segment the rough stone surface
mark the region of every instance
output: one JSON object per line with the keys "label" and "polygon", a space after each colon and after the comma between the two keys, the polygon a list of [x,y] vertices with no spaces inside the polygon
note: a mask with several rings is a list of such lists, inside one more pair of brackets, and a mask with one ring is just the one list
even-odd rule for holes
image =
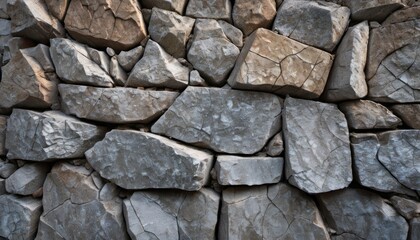
{"label": "rough stone surface", "polygon": [[420,239],[420,218],[415,218],[410,221],[410,229],[409,238],[407,239],[411,240]]}
{"label": "rough stone surface", "polygon": [[53,16],[59,20],[62,21],[64,18],[69,4],[70,0],[44,0],[49,12]]}
{"label": "rough stone surface", "polygon": [[223,197],[221,215],[219,222],[219,239],[277,239],[281,240],[286,239],[329,239],[327,231],[324,225],[323,221],[314,201],[308,196],[294,188],[282,183],[269,186],[261,186],[249,188],[239,187],[232,187],[223,191]]}
{"label": "rough stone surface", "polygon": [[179,94],[177,92],[163,91],[149,91],[131,88],[100,88],[84,86],[80,86],[65,84],[60,84],[59,87],[60,96],[61,96],[62,109],[65,113],[75,115],[79,118],[89,119],[92,120],[119,124],[124,123],[149,123],[163,114],[165,110],[169,108]]}
{"label": "rough stone surface", "polygon": [[274,157],[276,156],[280,156],[284,149],[283,143],[283,139],[282,132],[281,132],[277,134],[269,141],[269,142],[266,147],[267,149],[267,154]]}
{"label": "rough stone surface", "polygon": [[336,235],[348,234],[349,239],[384,239],[403,240],[407,239],[408,229],[408,224],[400,215],[379,196],[373,193],[364,190],[356,189],[348,189],[324,194],[318,196],[318,202],[321,206],[321,210],[326,221],[329,227],[334,230]]}
{"label": "rough stone surface", "polygon": [[188,0],[140,0],[141,6],[145,8],[151,9],[155,7],[158,8],[177,12],[177,13],[182,15],[187,4]]}
{"label": "rough stone surface", "polygon": [[365,20],[381,22],[386,19],[386,17],[396,10],[403,7],[404,5],[401,0],[372,0],[368,1],[362,0],[341,0],[342,4],[350,8],[351,12],[351,16],[352,20],[357,21],[361,21]]}
{"label": "rough stone surface", "polygon": [[88,48],[81,44],[67,39],[61,38],[51,39],[51,44],[50,51],[52,60],[56,68],[56,73],[63,82],[75,84],[84,84],[102,87],[113,87],[113,81],[106,71],[92,59],[90,57]]}
{"label": "rough stone surface", "polygon": [[242,31],[229,23],[223,20],[219,20],[216,22],[218,22],[227,38],[234,44],[239,48],[242,48],[243,44],[243,36],[244,38]]}
{"label": "rough stone surface", "polygon": [[418,217],[420,217],[420,203],[416,201],[401,197],[397,196],[391,196],[390,200],[392,204],[397,211],[399,213],[405,218],[408,220]]}
{"label": "rough stone surface", "polygon": [[13,173],[8,179],[7,177],[5,184],[7,192],[14,194],[25,195],[30,195],[43,186],[44,181],[50,169],[48,165],[36,163],[32,164],[26,164]]}
{"label": "rough stone surface", "polygon": [[205,0],[189,0],[186,10],[186,15],[196,18],[201,18],[218,19],[227,21],[231,23],[232,4],[230,0],[215,0],[211,1]]}
{"label": "rough stone surface", "polygon": [[402,119],[405,124],[412,128],[419,129],[420,129],[420,104],[395,104],[397,105],[392,105],[390,108],[396,115]]}
{"label": "rough stone surface", "polygon": [[188,85],[189,75],[189,69],[181,64],[180,62],[170,55],[157,43],[152,40],[148,40],[143,57],[137,62],[127,80],[126,86],[137,87],[164,87],[178,89],[183,89]]}
{"label": "rough stone surface", "polygon": [[42,210],[42,205],[41,200],[30,197],[19,197],[15,195],[10,195],[6,194],[0,196],[0,237],[3,237],[7,239],[19,239],[28,240],[33,239],[37,231],[38,224],[39,220]]}
{"label": "rough stone surface", "polygon": [[[199,190],[203,185],[207,183],[210,170],[213,162],[212,155],[207,152],[183,145],[158,135],[130,130],[114,130],[106,134],[105,139],[97,144],[85,153],[87,159],[94,169],[98,171],[102,177],[111,181],[123,188],[128,189],[169,188],[174,188],[192,191]],[[158,153],[155,149],[159,149]]]}
{"label": "rough stone surface", "polygon": [[197,20],[194,29],[194,36],[190,47],[187,56],[188,59],[195,69],[199,71],[202,76],[211,84],[219,86],[224,85],[228,76],[231,71],[240,52],[238,48],[226,37],[220,24],[216,20],[202,19],[201,20]]}
{"label": "rough stone surface", "polygon": [[255,30],[259,28],[270,28],[273,21],[276,15],[276,4],[275,0],[236,0],[233,7],[232,14],[232,18],[235,26],[242,30],[246,36],[251,34]]}
{"label": "rough stone surface", "polygon": [[329,101],[338,101],[359,99],[364,97],[367,95],[368,91],[364,70],[367,56],[367,50],[369,35],[369,26],[367,21],[365,21],[349,29],[343,38],[337,50],[335,59],[330,73],[328,82],[325,91],[325,98]]}
{"label": "rough stone surface", "polygon": [[119,63],[124,70],[128,72],[132,70],[132,69],[135,65],[140,59],[143,55],[144,51],[144,49],[142,46],[138,46],[138,47],[132,49],[128,51],[122,51],[118,54],[117,59]]}
{"label": "rough stone surface", "polygon": [[306,44],[332,52],[343,35],[349,23],[350,11],[348,8],[332,3],[320,1],[294,0],[285,0],[278,10],[276,18],[273,25],[273,30],[277,31],[281,34]]}
{"label": "rough stone surface", "polygon": [[352,181],[351,153],[350,149],[348,128],[344,114],[341,113],[335,105],[312,101],[308,100],[296,99],[289,97],[285,99],[283,117],[283,131],[285,143],[286,177],[291,184],[308,193],[319,193],[331,191],[347,187]]}
{"label": "rough stone surface", "polygon": [[169,136],[194,145],[213,149],[215,151],[235,154],[252,154],[257,152],[263,148],[269,138],[273,136],[280,128],[281,99],[276,96],[268,93],[249,92],[225,89],[194,87],[188,87],[175,101],[174,103],[156,123],[152,127],[152,132]]}
{"label": "rough stone surface", "polygon": [[86,123],[57,111],[49,111],[42,113],[28,110],[14,109],[8,120],[6,135],[6,148],[9,150],[6,156],[10,159],[18,159],[36,161],[41,161],[58,159],[75,158],[83,157],[85,151],[92,147],[94,143],[104,136],[105,129],[91,124]]}
{"label": "rough stone surface", "polygon": [[145,26],[138,2],[134,0],[122,0],[118,1],[100,0],[72,0],[68,8],[64,23],[66,29],[73,38],[80,42],[88,44],[95,47],[110,47],[116,50],[128,50],[138,45],[147,35]]}
{"label": "rough stone surface", "polygon": [[128,77],[126,73],[122,67],[119,64],[116,56],[113,56],[111,59],[109,69],[110,76],[111,76],[116,84],[120,86],[125,86],[126,82],[126,81]]}
{"label": "rough stone surface", "polygon": [[219,204],[219,195],[212,190],[208,189],[201,189],[200,191],[194,192],[185,192],[176,190],[154,191],[140,191],[136,192],[129,198],[124,201],[124,213],[131,239],[135,240],[150,239],[170,240],[175,239],[215,239],[216,227]]}
{"label": "rough stone surface", "polygon": [[328,53],[315,48],[311,47],[277,34],[271,31],[260,28],[248,37],[236,63],[228,82],[232,88],[273,92],[282,95],[291,94],[289,95],[304,98],[318,98],[323,92],[333,60],[333,56]]}
{"label": "rough stone surface", "polygon": [[283,158],[277,157],[278,158],[264,157],[245,157],[226,155],[221,155],[217,157],[215,168],[219,184],[224,185],[247,185],[249,186],[267,184],[278,183],[281,179],[283,171],[283,166],[284,162]]}
{"label": "rough stone surface", "polygon": [[194,86],[207,86],[207,85],[206,81],[202,78],[197,70],[194,70],[190,72],[189,85]]}
{"label": "rough stone surface", "polygon": [[7,121],[7,117],[5,116],[1,116],[0,114],[0,156],[2,156],[6,154],[5,143],[6,133]]}
{"label": "rough stone surface", "polygon": [[186,45],[190,35],[195,23],[195,19],[189,17],[185,17],[171,11],[163,10],[158,8],[154,8],[153,7],[148,29],[149,30],[151,39],[152,39],[161,45],[165,51],[171,55],[176,58],[185,58],[186,52]]}
{"label": "rough stone surface", "polygon": [[402,121],[384,106],[378,103],[372,101],[366,100],[358,100],[341,103],[339,105],[339,109],[344,113],[346,117],[348,122],[349,128],[354,129],[360,130],[375,129],[391,129],[396,127],[402,124]]}
{"label": "rough stone surface", "polygon": [[99,193],[100,189],[94,183],[92,172],[81,166],[74,166],[67,163],[57,163],[48,175],[44,185],[44,195],[42,200],[44,211],[41,217],[36,240],[49,239],[91,239],[93,236],[97,239],[129,239],[123,216],[122,201],[117,195],[106,201],[99,200]]}
{"label": "rough stone surface", "polygon": [[18,167],[14,164],[10,162],[6,161],[5,161],[0,158],[0,178],[4,178],[5,179],[9,177],[11,175],[16,171]]}

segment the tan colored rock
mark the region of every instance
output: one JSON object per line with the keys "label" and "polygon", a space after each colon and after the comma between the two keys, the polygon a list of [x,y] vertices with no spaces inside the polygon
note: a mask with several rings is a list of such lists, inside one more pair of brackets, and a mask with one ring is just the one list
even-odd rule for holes
{"label": "tan colored rock", "polygon": [[214,0],[210,1],[206,0],[189,0],[186,10],[186,15],[196,18],[206,18],[210,19],[223,20],[231,22],[232,5],[230,0]]}
{"label": "tan colored rock", "polygon": [[396,104],[398,105],[393,105],[390,107],[391,109],[396,115],[402,119],[405,124],[412,128],[419,129],[420,129],[420,104]]}
{"label": "tan colored rock", "polygon": [[284,149],[283,139],[282,132],[281,132],[277,134],[268,142],[268,143],[266,147],[267,149],[267,153],[268,155],[273,157],[276,156],[280,156]]}
{"label": "tan colored rock", "polygon": [[236,0],[233,7],[232,14],[232,18],[235,26],[242,30],[246,36],[250,35],[253,31],[259,28],[270,28],[273,21],[276,15],[276,4],[275,0]]}
{"label": "tan colored rock", "polygon": [[312,99],[319,97],[324,89],[333,60],[333,56],[326,52],[303,44],[268,30],[260,28],[248,37],[229,79],[228,82],[232,88],[273,92],[277,94],[284,95],[289,94],[296,97]]}
{"label": "tan colored rock", "polygon": [[51,15],[61,21],[64,19],[70,0],[44,0],[49,12],[51,13]]}
{"label": "tan colored rock", "polygon": [[390,14],[396,10],[400,8],[405,7],[401,0],[368,0],[370,1],[362,0],[342,0],[342,5],[349,7],[351,11],[351,16],[352,20],[357,21],[362,21],[364,20],[381,22]]}
{"label": "tan colored rock", "polygon": [[188,0],[140,0],[141,6],[144,8],[152,9],[154,7],[171,11],[175,11],[179,14],[183,15],[184,10],[187,4]]}
{"label": "tan colored rock", "polygon": [[72,0],[68,8],[66,16],[64,21],[66,29],[73,38],[80,42],[88,44],[95,47],[110,47],[116,50],[128,50],[138,45],[147,35],[145,26],[139,4],[136,0]]}

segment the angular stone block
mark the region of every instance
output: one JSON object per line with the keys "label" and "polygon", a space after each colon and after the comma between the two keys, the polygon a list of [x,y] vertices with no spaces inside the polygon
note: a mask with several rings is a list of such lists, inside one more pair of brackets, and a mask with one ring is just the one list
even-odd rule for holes
{"label": "angular stone block", "polygon": [[36,163],[32,164],[28,163],[14,172],[11,176],[7,178],[5,184],[7,192],[14,194],[25,195],[31,195],[36,191],[43,186],[45,178],[50,169],[48,165]]}

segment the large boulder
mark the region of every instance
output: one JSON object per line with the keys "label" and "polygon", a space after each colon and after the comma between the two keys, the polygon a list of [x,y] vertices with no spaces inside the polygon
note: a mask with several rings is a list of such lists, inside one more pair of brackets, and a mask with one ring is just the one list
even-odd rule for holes
{"label": "large boulder", "polygon": [[253,31],[259,28],[270,28],[273,21],[276,15],[276,0],[235,0],[232,13],[232,18],[235,26],[242,30],[246,36],[250,35]]}

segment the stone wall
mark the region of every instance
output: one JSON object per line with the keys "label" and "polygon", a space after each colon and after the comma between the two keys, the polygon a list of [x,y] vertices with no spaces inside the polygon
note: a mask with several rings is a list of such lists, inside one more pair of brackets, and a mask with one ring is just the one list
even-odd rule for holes
{"label": "stone wall", "polygon": [[336,240],[357,239],[420,239],[420,4],[407,0],[342,0],[338,1],[276,0],[1,0],[0,5],[0,57],[1,61],[0,106],[0,239],[105,239],[109,240],[236,239],[332,239]]}

